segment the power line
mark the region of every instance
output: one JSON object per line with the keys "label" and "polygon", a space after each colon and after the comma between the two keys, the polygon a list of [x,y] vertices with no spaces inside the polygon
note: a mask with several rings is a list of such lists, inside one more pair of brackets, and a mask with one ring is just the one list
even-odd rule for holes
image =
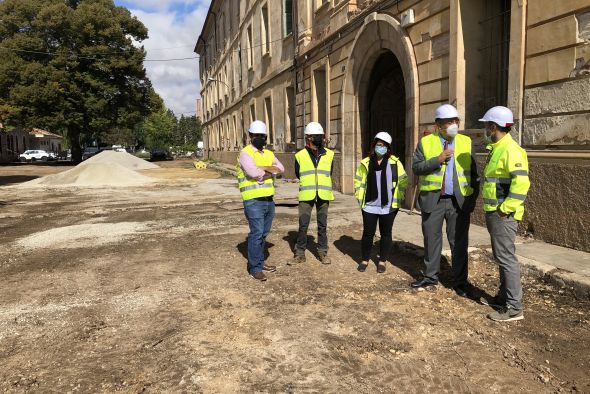
{"label": "power line", "polygon": [[170,59],[147,59],[143,61],[145,62],[164,62],[175,61],[190,60],[199,59],[199,56],[195,56],[195,57],[182,58]]}
{"label": "power line", "polygon": [[[65,55],[79,59],[92,60],[103,60],[96,57],[97,56],[106,57],[112,55],[122,55],[128,53],[125,51],[108,52],[102,53],[78,54],[71,52],[62,53],[54,52],[29,50],[14,48],[0,47],[0,49],[16,52],[25,53],[46,55],[49,56],[61,56]],[[179,61],[200,59],[199,55],[182,58],[160,59],[144,59],[144,62],[158,62]],[[257,44],[240,49],[225,51],[228,52],[238,52],[243,50],[245,51],[256,48],[272,44],[273,43],[283,41],[284,38],[273,40],[263,43]],[[150,49],[150,51],[161,50],[174,49],[186,47],[190,47],[191,45],[184,46]],[[307,31],[312,30],[312,27],[298,32],[300,34]],[[205,44],[205,46],[209,46],[209,44]],[[318,26],[315,27],[317,30]]]}
{"label": "power line", "polygon": [[[86,55],[82,55],[71,53],[44,52],[40,51],[28,50],[14,48],[0,47],[0,49],[20,53],[24,53],[37,54],[49,56],[68,56],[73,57],[79,59],[100,61],[101,60],[106,60],[103,58],[91,57]],[[183,58],[161,59],[144,59],[143,62],[164,62],[173,61],[192,60],[197,59],[200,57],[198,55],[196,56]],[[97,56],[107,56],[105,55],[94,55]],[[121,52],[120,55],[125,53]]]}

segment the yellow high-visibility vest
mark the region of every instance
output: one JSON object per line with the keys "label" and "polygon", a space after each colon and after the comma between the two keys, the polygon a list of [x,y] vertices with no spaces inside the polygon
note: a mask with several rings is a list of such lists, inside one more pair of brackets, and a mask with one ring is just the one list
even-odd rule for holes
{"label": "yellow high-visibility vest", "polygon": [[490,150],[484,171],[484,176],[483,195],[484,203],[483,207],[486,212],[491,212],[499,209],[506,214],[513,214],[516,220],[521,220],[524,213],[524,202],[530,186],[528,162],[527,154],[508,133],[502,139],[495,143],[489,145],[485,148]]}
{"label": "yellow high-visibility vest", "polygon": [[[239,161],[239,156],[238,154],[236,168],[239,190],[244,201],[256,198],[273,196],[275,192],[274,185],[274,178],[266,179],[263,183],[259,183],[258,180],[248,178],[244,171],[241,167]],[[253,149],[252,145],[249,145],[240,150],[252,157],[256,165],[260,167],[265,166],[272,166],[275,157],[272,151],[264,149],[261,154]]]}
{"label": "yellow high-visibility vest", "polygon": [[307,149],[304,148],[294,155],[299,165],[299,192],[298,197],[299,201],[310,201],[315,199],[317,195],[320,199],[329,201],[334,200],[334,196],[332,188],[332,184],[331,171],[334,154],[332,150],[325,148],[326,153],[320,156],[316,169]]}
{"label": "yellow high-visibility vest", "polygon": [[[465,197],[472,195],[474,191],[471,185],[471,173],[472,159],[471,152],[472,146],[471,139],[464,135],[458,134],[454,140],[454,165],[457,176],[461,194]],[[433,133],[422,138],[419,143],[421,144],[423,149],[425,160],[429,160],[440,155],[443,150],[440,138],[438,133]],[[441,190],[445,171],[446,171],[446,163],[443,163],[439,171],[420,177],[420,191],[437,191]]]}
{"label": "yellow high-visibility vest", "polygon": [[[405,199],[405,193],[408,183],[408,177],[401,161],[395,156],[391,155],[389,159],[390,166],[391,165],[397,164],[397,182],[392,184],[393,193],[392,194],[392,208],[396,209],[401,208]],[[355,191],[355,196],[361,208],[364,208],[366,204],[365,198],[368,172],[370,157],[366,157],[361,162],[356,172],[354,183]]]}

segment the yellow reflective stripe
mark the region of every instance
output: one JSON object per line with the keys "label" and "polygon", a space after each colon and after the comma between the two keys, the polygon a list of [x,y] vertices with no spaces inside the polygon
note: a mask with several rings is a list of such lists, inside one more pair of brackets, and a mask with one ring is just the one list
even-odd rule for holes
{"label": "yellow reflective stripe", "polygon": [[303,176],[311,175],[315,175],[315,170],[310,170],[306,171],[300,172],[300,177]]}
{"label": "yellow reflective stripe", "polygon": [[526,199],[526,195],[522,194],[515,193],[511,192],[509,192],[508,197],[511,198],[524,201]]}
{"label": "yellow reflective stripe", "polygon": [[362,181],[363,177],[356,175],[355,178],[357,180]]}
{"label": "yellow reflective stripe", "polygon": [[[303,186],[299,188],[300,191],[311,190],[316,190],[316,186],[314,185],[310,186]],[[331,191],[333,190],[332,187],[321,185],[317,185],[317,189],[320,190],[327,190]]]}
{"label": "yellow reflective stripe", "polygon": [[330,176],[331,175],[330,171],[322,170],[317,170],[318,175],[319,174],[326,175]]}
{"label": "yellow reflective stripe", "polygon": [[489,199],[485,198],[484,199],[483,198],[484,204],[491,205],[497,205],[498,201],[494,199]]}
{"label": "yellow reflective stripe", "polygon": [[526,170],[516,170],[509,173],[513,176],[528,176],[528,171]]}
{"label": "yellow reflective stripe", "polygon": [[457,176],[463,176],[468,177],[466,176],[471,176],[471,171],[465,170],[467,171],[457,171]]}
{"label": "yellow reflective stripe", "polygon": [[403,174],[399,176],[398,179],[404,179],[408,177],[407,174]]}
{"label": "yellow reflective stripe", "polygon": [[485,177],[485,181],[487,182],[505,184],[509,184],[513,181],[512,180],[511,178],[501,178],[489,177]]}
{"label": "yellow reflective stripe", "polygon": [[240,188],[240,192],[242,192],[254,189],[263,188],[270,188],[274,187],[273,184],[269,183],[265,183],[263,184],[259,184],[242,187]]}
{"label": "yellow reflective stripe", "polygon": [[421,185],[427,186],[428,185],[435,185],[437,186],[442,184],[442,180],[437,182],[438,181],[432,181],[422,180],[421,183]]}
{"label": "yellow reflective stripe", "polygon": [[241,177],[243,178],[238,178],[238,182],[241,183],[245,181],[247,181],[247,177]]}
{"label": "yellow reflective stripe", "polygon": [[462,187],[468,187],[469,185],[469,183],[467,182],[461,182],[460,185]]}

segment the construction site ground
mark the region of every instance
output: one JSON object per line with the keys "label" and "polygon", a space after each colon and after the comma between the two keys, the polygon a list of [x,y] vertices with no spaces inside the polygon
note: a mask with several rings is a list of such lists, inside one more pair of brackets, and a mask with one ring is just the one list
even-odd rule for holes
{"label": "construction site ground", "polygon": [[[448,262],[442,262],[442,284],[429,291],[413,291],[407,285],[421,274],[421,243],[404,241],[403,235],[420,231],[401,211],[394,225],[395,245],[385,274],[378,274],[373,266],[364,273],[356,271],[362,230],[360,211],[351,198],[339,198],[330,206],[329,227],[331,265],[321,265],[315,257],[314,230],[310,231],[306,263],[288,267],[297,229],[296,184],[281,183],[277,195],[277,212],[268,243],[268,261],[279,266],[266,283],[255,282],[246,272],[246,237],[248,230],[235,180],[208,169],[197,171],[189,160],[159,163],[162,168],[140,172],[158,180],[148,186],[128,188],[14,188],[20,182],[71,168],[57,165],[0,166],[0,291],[0,392],[285,392],[290,393],[309,392],[473,392],[590,392],[590,304],[588,298],[525,274],[525,320],[501,324],[485,318],[491,309],[471,299],[459,298],[450,287]],[[497,268],[483,248],[470,251],[470,275],[474,298],[495,293],[498,282]]]}

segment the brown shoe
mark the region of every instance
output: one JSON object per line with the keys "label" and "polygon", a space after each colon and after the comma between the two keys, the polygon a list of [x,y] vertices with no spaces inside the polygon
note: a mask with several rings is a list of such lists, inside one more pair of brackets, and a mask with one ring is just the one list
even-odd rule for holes
{"label": "brown shoe", "polygon": [[287,262],[288,265],[295,265],[303,263],[307,260],[306,259],[305,255],[295,255],[292,259]]}
{"label": "brown shoe", "polygon": [[276,266],[268,264],[264,264],[263,267],[263,271],[270,272],[275,272],[276,270]]}
{"label": "brown shoe", "polygon": [[252,278],[253,278],[260,281],[266,281],[267,279],[264,273],[262,272],[251,273]]}
{"label": "brown shoe", "polygon": [[319,260],[321,263],[326,265],[331,264],[331,260],[327,253],[319,253]]}

